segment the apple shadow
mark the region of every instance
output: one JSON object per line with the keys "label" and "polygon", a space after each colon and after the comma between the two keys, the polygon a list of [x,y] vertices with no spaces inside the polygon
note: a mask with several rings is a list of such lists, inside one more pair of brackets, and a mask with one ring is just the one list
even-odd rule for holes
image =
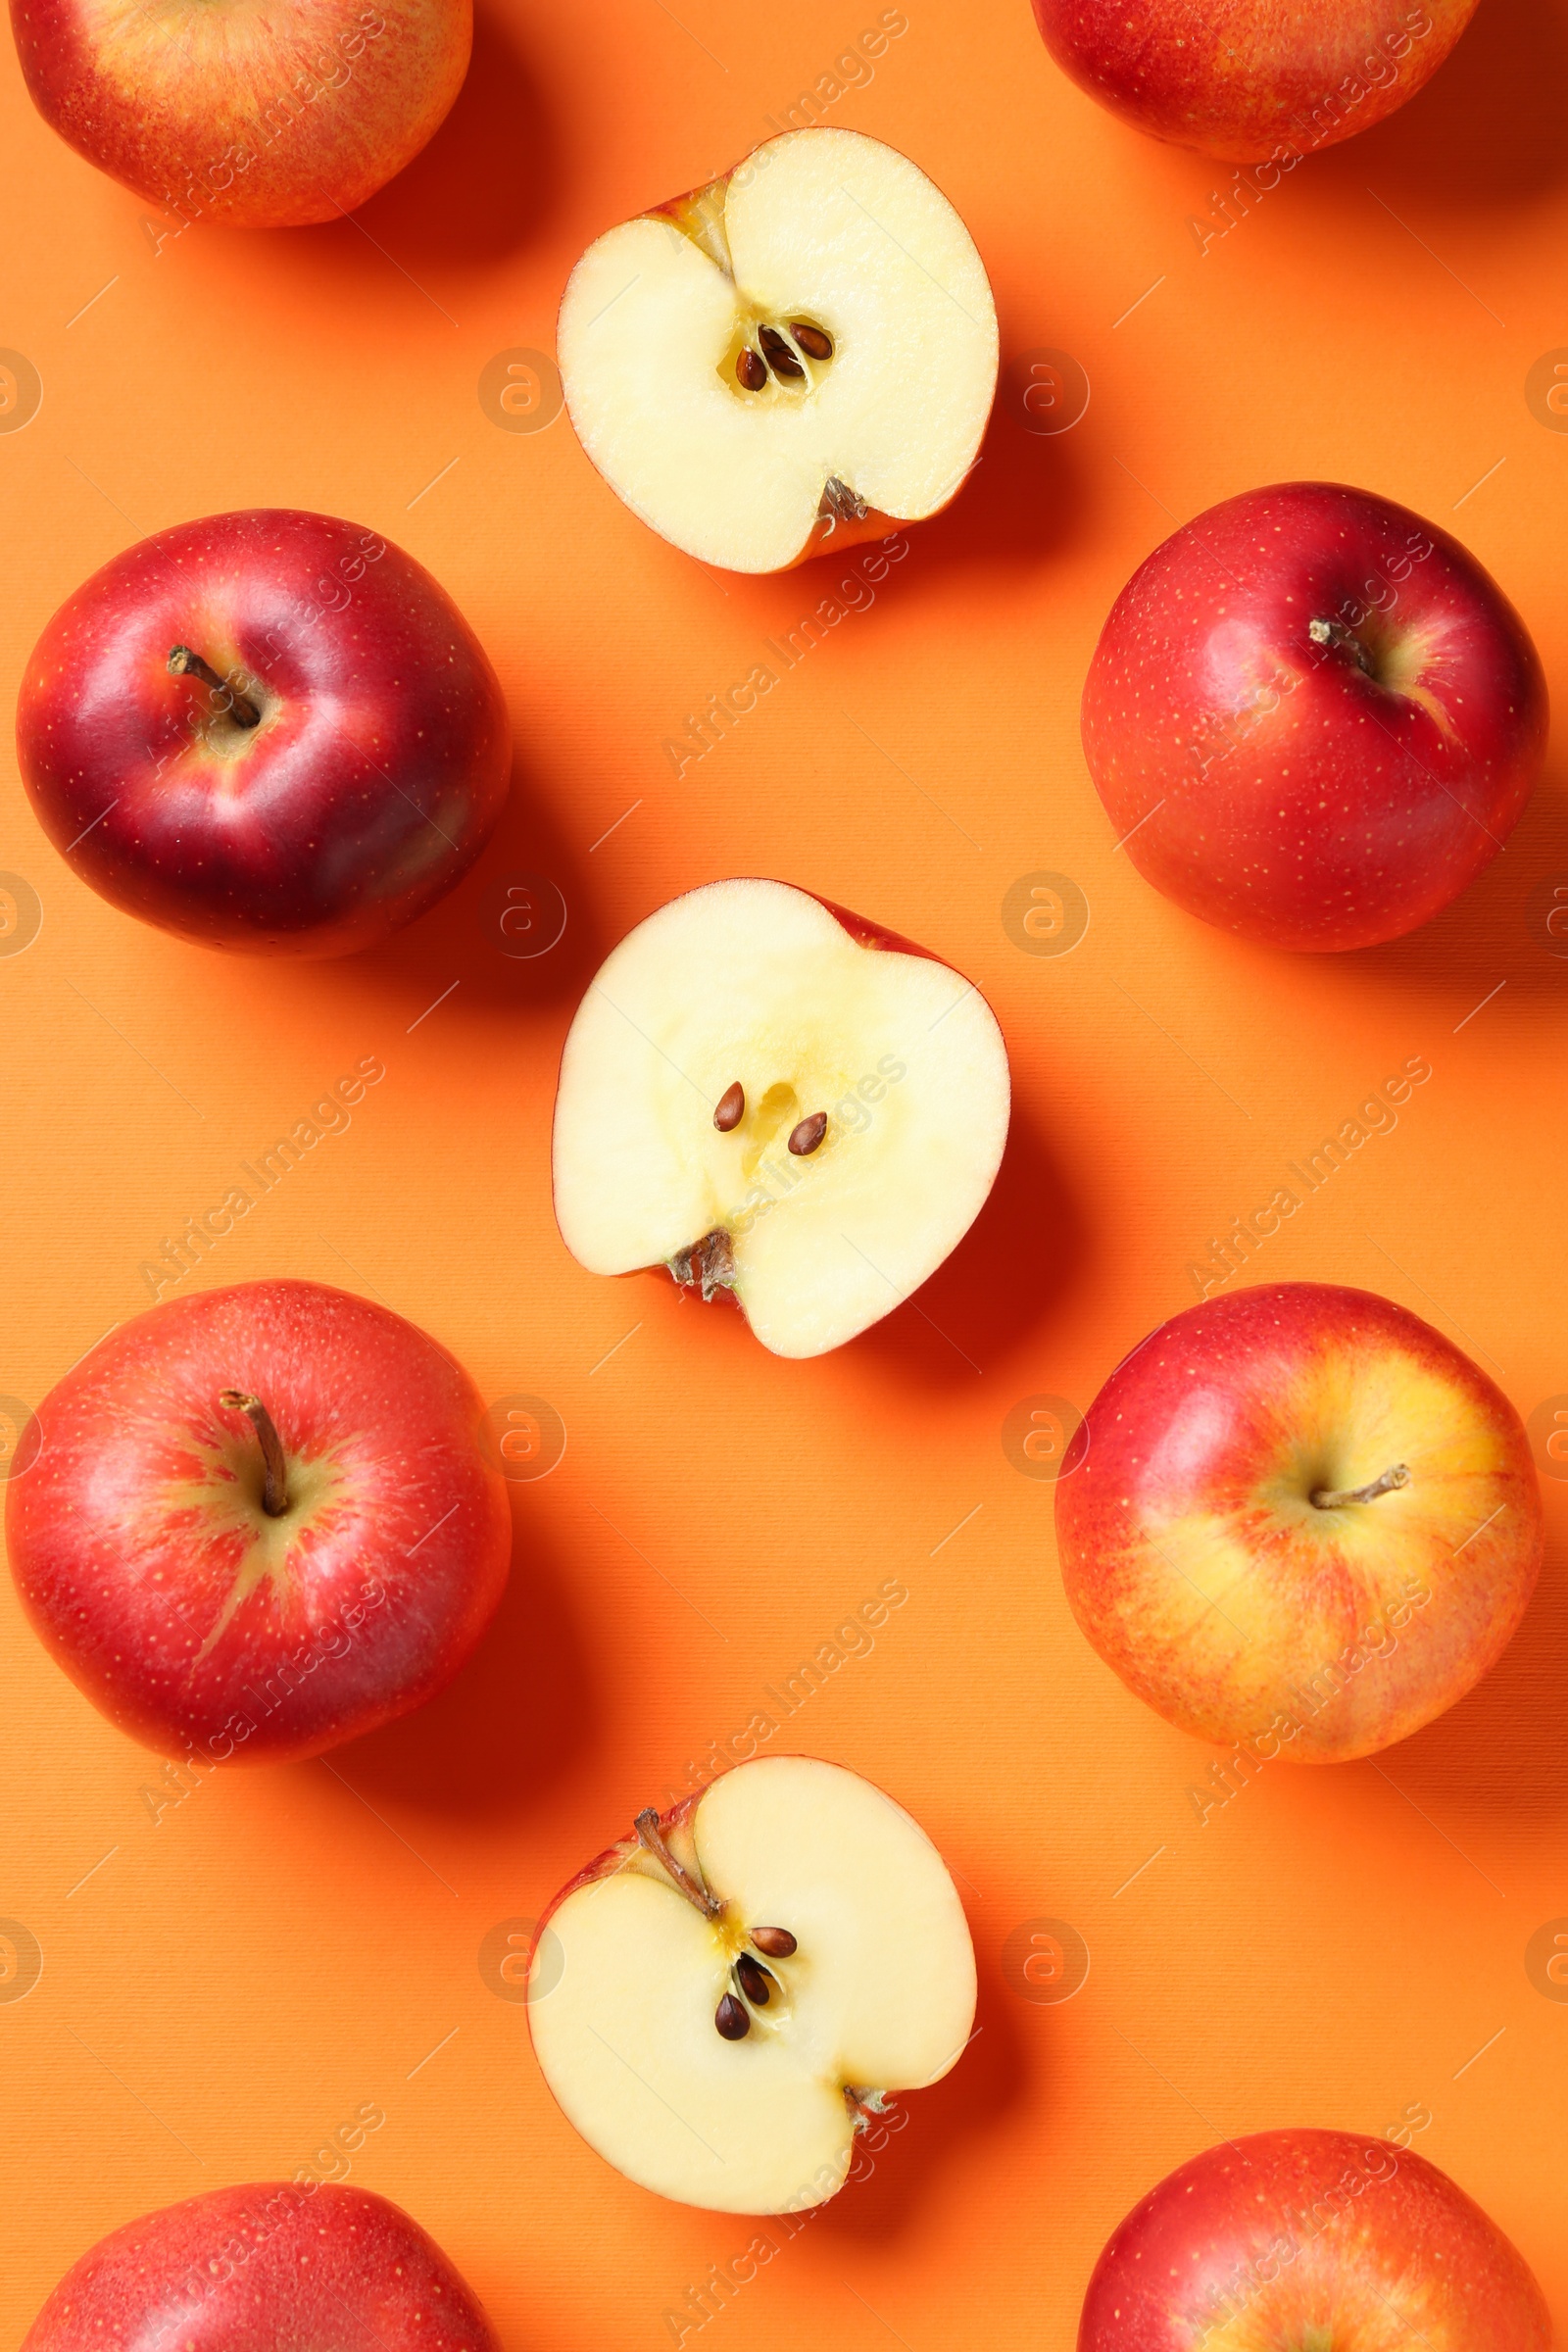
{"label": "apple shadow", "polygon": [[1499,209],[1543,196],[1568,178],[1568,19],[1538,0],[1484,0],[1451,56],[1417,95],[1382,122],[1312,159],[1312,177],[1365,207],[1368,182],[1385,195],[1400,193],[1450,210]]}
{"label": "apple shadow", "polygon": [[979,1989],[975,2034],[949,2074],[932,2086],[894,2100],[908,2121],[879,2146],[875,2125],[865,2136],[857,2175],[820,2212],[823,2234],[852,2247],[892,2242],[922,2227],[922,2207],[954,2166],[966,2162],[967,2142],[990,2138],[999,2119],[1028,2094],[1029,2060],[1018,2028],[1015,1997],[1008,1993],[994,1960],[977,1947]]}
{"label": "apple shadow", "polygon": [[335,1757],[352,1788],[372,1801],[494,1823],[536,1812],[596,1738],[594,1694],[586,1648],[568,1601],[567,1588],[530,1507],[531,1486],[513,1486],[514,1541],[510,1580],[495,1618],[474,1653],[448,1687],[416,1712],[343,1747]]}
{"label": "apple shadow", "polygon": [[466,77],[449,115],[424,149],[354,216],[379,243],[405,265],[485,267],[505,259],[534,233],[549,213],[560,179],[554,132],[530,69],[516,46],[511,25],[483,4],[475,9],[472,56]]}
{"label": "apple shadow", "polygon": [[1044,435],[1027,427],[1015,363],[1004,352],[996,401],[975,466],[952,503],[938,514],[909,528],[911,561],[901,588],[913,588],[921,578],[956,565],[980,564],[992,570],[1032,567],[1063,553],[1076,535],[1087,505],[1082,472],[1073,455],[1071,430]]}
{"label": "apple shadow", "polygon": [[960,1387],[1002,1367],[1047,1313],[1054,1311],[1088,1275],[1093,1246],[1084,1209],[1027,1108],[1015,1099],[1006,1148],[992,1193],[970,1230],[946,1261],[912,1296],[851,1344],[858,1351],[922,1386]]}
{"label": "apple shadow", "polygon": [[1542,1578],[1523,1620],[1503,1655],[1476,1689],[1437,1720],[1374,1760],[1400,1792],[1451,1821],[1455,1811],[1505,1819],[1511,1829],[1557,1828],[1568,1814],[1568,1722],[1560,1698],[1568,1678],[1568,1557],[1549,1543]]}

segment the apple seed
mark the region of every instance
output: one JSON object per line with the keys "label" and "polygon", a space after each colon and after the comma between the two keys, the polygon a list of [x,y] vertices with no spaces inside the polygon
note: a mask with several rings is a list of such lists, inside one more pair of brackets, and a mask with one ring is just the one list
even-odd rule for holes
{"label": "apple seed", "polygon": [[764,2007],[769,2004],[774,1982],[766,1971],[748,1954],[742,1953],[736,1960],[735,1973],[743,1994],[756,2006]]}
{"label": "apple seed", "polygon": [[833,357],[833,347],[831,339],[824,330],[804,321],[791,321],[791,331],[800,347],[809,358],[824,363]]}
{"label": "apple seed", "polygon": [[752,1931],[750,1939],[757,1948],[770,1958],[784,1959],[794,1955],[798,1948],[797,1938],[789,1932],[780,1928],[763,1926]]}
{"label": "apple seed", "polygon": [[764,389],[769,379],[767,367],[760,355],[749,346],[744,346],[737,358],[735,371],[737,379],[744,389],[754,392]]}
{"label": "apple seed", "polygon": [[720,1999],[715,2012],[714,2021],[717,2032],[727,2040],[737,2041],[746,2037],[751,2030],[751,2018],[745,2006],[734,1994],[727,1992]]}
{"label": "apple seed", "polygon": [[818,1110],[799,1122],[789,1136],[787,1148],[790,1153],[797,1156],[810,1155],[819,1148],[825,1136],[828,1122],[826,1113]]}
{"label": "apple seed", "polygon": [[746,1100],[742,1084],[738,1081],[731,1084],[720,1099],[713,1111],[713,1125],[720,1133],[728,1133],[738,1126],[745,1114]]}
{"label": "apple seed", "polygon": [[227,710],[239,727],[248,730],[259,725],[262,713],[255,704],[231,686],[214,667],[188,647],[177,645],[169,653],[167,667],[172,675],[190,674],[198,678],[217,694],[226,698]]}
{"label": "apple seed", "polygon": [[764,357],[776,375],[786,380],[805,380],[806,369],[776,328],[763,326],[759,329],[759,339]]}

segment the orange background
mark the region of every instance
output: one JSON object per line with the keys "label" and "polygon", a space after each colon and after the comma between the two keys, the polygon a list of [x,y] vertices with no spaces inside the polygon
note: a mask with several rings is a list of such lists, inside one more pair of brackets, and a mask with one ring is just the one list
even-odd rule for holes
{"label": "orange background", "polygon": [[[678,783],[662,744],[833,585],[828,564],[760,582],[703,570],[644,529],[591,471],[567,426],[503,431],[475,392],[495,354],[549,346],[564,274],[595,233],[735,161],[880,11],[857,0],[625,0],[605,10],[487,5],[470,84],[429,152],[354,222],[299,233],[158,232],[35,119],[7,51],[0,160],[8,262],[0,338],[41,372],[41,411],[0,445],[0,674],[9,682],[58,601],[132,538],[226,506],[297,503],[381,529],[432,566],[499,664],[519,743],[514,804],[477,873],[384,954],[315,968],[224,958],[177,944],[99,904],[42,841],[5,753],[0,856],[43,900],[37,942],[1,963],[6,1255],[0,1392],[32,1403],[107,1328],[146,1303],[138,1266],[364,1054],[388,1075],[184,1286],[299,1273],[371,1293],[449,1343],[489,1396],[543,1396],[569,1431],[554,1476],[516,1488],[517,1565],[498,1627],[457,1686],[421,1715],[321,1764],[219,1776],[156,1819],[139,1792],[160,1768],[93,1714],[0,1599],[1,1910],[38,1936],[42,1978],[0,2015],[5,2340],[87,2243],[133,2214],[227,2181],[290,2174],[366,2101],[385,2109],[351,2177],[407,2204],[474,2280],[511,2348],[665,2344],[662,2313],[748,2241],[748,2224],[657,2202],[610,2171],[560,2119],[478,1953],[725,1737],[888,1576],[910,1597],[789,1726],[788,1741],[867,1773],[913,1810],[958,1872],[981,1958],[981,2037],[878,2162],[703,2331],[709,2345],[1070,2346],[1085,2280],[1110,2227],[1157,2176],[1221,2135],[1303,2121],[1380,2133],[1415,2110],[1415,2139],[1514,2235],[1568,2319],[1562,2007],[1526,1974],[1529,1937],[1568,1909],[1564,1484],[1545,1482],[1552,1542],[1542,1592],[1506,1659],[1471,1700],[1381,1761],[1309,1773],[1279,1765],[1201,1824],[1189,1794],[1211,1758],[1129,1697],[1077,1636],[1055,1575],[1050,1485],[1018,1474],[1001,1443],[1009,1410],[1042,1393],[1085,1403],[1128,1345],[1195,1296],[1188,1264],[1411,1054],[1433,1078],[1264,1249],[1256,1274],[1365,1284],[1412,1306],[1482,1357],[1527,1415],[1568,1389],[1563,1308],[1563,988],[1539,898],[1568,872],[1559,753],[1506,853],[1448,915],[1382,952],[1298,960],[1219,937],[1163,903],[1115,853],[1077,746],[1078,686],[1113,593],[1174,523],[1249,484],[1322,475],[1386,491],[1461,533],[1523,610],[1560,702],[1568,690],[1560,498],[1568,445],[1526,402],[1526,372],[1568,339],[1568,20],[1562,7],[1487,0],[1457,58],[1393,122],[1310,162],[1200,253],[1214,168],[1118,126],[1059,76],[1019,0],[906,0],[908,30],[826,118],[904,147],[957,204],[994,277],[1004,383],[979,474],[883,585]],[[547,1158],[554,1071],[572,1005],[608,946],[671,893],[733,871],[792,878],[921,941],[975,978],[1006,1032],[1018,1095],[1010,1156],[979,1227],[913,1306],[825,1360],[783,1363],[661,1280],[595,1281],[568,1260],[552,1221]],[[1073,877],[1093,914],[1073,954],[1029,956],[1003,927],[1008,887],[1042,868]],[[1093,1953],[1090,1981],[1063,2006],[1024,1999],[1006,1938],[1041,1917],[1071,1922]],[[1042,346],[1074,354],[1094,388],[1082,422],[1054,438],[1024,430],[1019,363]],[[554,879],[570,908],[561,945],[533,961],[500,953],[495,894],[524,872]]]}

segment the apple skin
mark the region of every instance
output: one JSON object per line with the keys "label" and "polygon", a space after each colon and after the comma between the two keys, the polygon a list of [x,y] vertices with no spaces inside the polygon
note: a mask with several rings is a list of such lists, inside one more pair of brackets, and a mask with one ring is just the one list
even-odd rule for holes
{"label": "apple skin", "polygon": [[[511,731],[499,681],[484,651],[446,592],[417,563],[375,533],[333,518],[285,509],[220,514],[171,528],[122,552],[79,587],[48,623],[24,669],[17,710],[18,755],[28,797],[47,834],[82,879],[114,905],[198,944],[251,952],[331,956],[378,944],[446,894],[477,858],[504,806],[510,782]],[[169,672],[170,651],[183,644],[257,700],[261,724],[240,731],[197,677]]]}
{"label": "apple skin", "polygon": [[[1522,811],[1544,757],[1548,703],[1541,661],[1520,617],[1480,564],[1453,538],[1394,502],[1344,485],[1296,483],[1250,491],[1211,509],[1156,548],[1116,599],[1090,666],[1081,707],[1084,755],[1119,840],[1144,876],[1172,901],[1218,927],[1292,950],[1342,951],[1399,938],[1440,912],[1489,863]],[[1340,624],[1388,674],[1387,685],[1364,673],[1348,642],[1312,643],[1313,620]]]}
{"label": "apple skin", "polygon": [[284,2346],[332,2346],[332,2352],[500,2352],[500,2340],[471,2290],[434,2241],[402,2209],[373,2193],[341,2183],[271,2182],[222,2188],[150,2214],[112,2232],[81,2257],[49,2296],[24,2341],[23,2352],[142,2352],[143,2347],[177,2344],[180,2352],[281,2352]]}
{"label": "apple skin", "polygon": [[1520,2254],[1485,2213],[1434,2165],[1390,2143],[1333,2131],[1295,2129],[1263,2132],[1208,2149],[1168,2175],[1121,2223],[1101,2255],[1084,2300],[1077,2352],[1191,2352],[1208,2341],[1228,2352],[1269,2352],[1284,2346],[1417,2343],[1427,2352],[1549,2352],[1552,2328],[1542,2290]]}
{"label": "apple skin", "polygon": [[181,230],[198,220],[229,226],[285,227],[335,220],[362,204],[418,154],[450,111],[466,74],[472,40],[472,0],[228,0],[218,10],[199,0],[170,0],[152,20],[130,0],[12,0],[13,27],[26,87],[44,120],[87,160],[179,221]]}
{"label": "apple skin", "polygon": [[[508,1490],[487,1445],[482,1404],[466,1372],[437,1342],[386,1308],[325,1285],[279,1279],[167,1300],[107,1336],[50,1394],[35,1416],[42,1446],[27,1476],[8,1485],[6,1531],[12,1571],[30,1622],[77,1688],[125,1734],[162,1752],[213,1762],[268,1762],[312,1756],[416,1708],[449,1681],[479,1641],[508,1580],[512,1533]],[[257,1395],[272,1413],[289,1464],[289,1509],[278,1519],[263,1512],[261,1446],[246,1416],[218,1402],[230,1387]]]}
{"label": "apple skin", "polygon": [[1118,0],[1032,0],[1037,23],[1052,57],[1078,85],[1111,112],[1150,133],[1227,161],[1293,163],[1318,148],[1338,143],[1389,116],[1418,91],[1448,56],[1473,15],[1479,0],[1315,0],[1310,8],[1281,8],[1275,0],[1148,0],[1135,10]]}
{"label": "apple skin", "polygon": [[[1335,1286],[1296,1283],[1235,1291],[1181,1312],[1144,1341],[1108,1378],[1074,1438],[1055,1495],[1058,1551],[1068,1601],[1088,1641],[1133,1691],[1177,1727],[1263,1761],[1335,1762],[1371,1754],[1422,1727],[1461,1697],[1493,1665],[1514,1633],[1539,1578],[1544,1520],[1527,1435],[1511,1404],[1477,1366],[1422,1320],[1376,1295]],[[1412,1469],[1407,1487],[1342,1509],[1315,1508],[1311,1492],[1363,1484],[1401,1461]]]}

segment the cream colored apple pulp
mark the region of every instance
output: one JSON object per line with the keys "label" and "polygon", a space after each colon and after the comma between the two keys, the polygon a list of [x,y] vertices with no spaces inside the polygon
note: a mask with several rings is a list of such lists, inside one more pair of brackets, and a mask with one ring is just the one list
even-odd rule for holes
{"label": "cream colored apple pulp", "polygon": [[[727,1236],[734,1291],[757,1336],[776,1354],[809,1357],[841,1344],[900,1304],[950,1253],[987,1199],[1006,1140],[1010,1096],[1006,1054],[996,1019],[972,983],[936,959],[861,944],[811,895],[776,881],[742,879],[710,884],[664,906],[621,942],[589,987],[564,1049],[554,1135],[555,1210],[568,1248],[587,1268],[609,1276],[670,1261],[713,1232]],[[791,1131],[818,1110],[829,1122],[821,1148],[804,1158],[788,1152]],[[746,1115],[731,1133],[714,1129],[713,1109],[735,1082],[745,1089]]]}
{"label": "cream colored apple pulp", "polygon": [[[710,2209],[758,2214],[808,2208],[836,2192],[852,2162],[856,2116],[845,2094],[926,2087],[949,2071],[969,2039],[976,1994],[973,1950],[957,1892],[938,1852],[916,1822],[872,1785],[836,1765],[784,1756],[745,1764],[714,1783],[697,1803],[690,1830],[704,1884],[726,1906],[720,1920],[707,1920],[648,1855],[632,1850],[618,1868],[571,1892],[547,1922],[559,1943],[528,2011],[535,2051],[554,2095],[583,2137],[623,2174],[662,2196]],[[765,1962],[779,1988],[741,2041],[724,2040],[713,2024],[738,1945],[752,1928],[784,1928],[798,1939],[793,1957]]]}
{"label": "cream colored apple pulp", "polygon": [[[931,181],[901,153],[858,132],[811,127],[766,142],[727,179],[700,192],[680,213],[649,215],[607,232],[578,262],[565,290],[559,322],[559,354],[568,414],[588,456],[632,510],[671,543],[714,565],[759,573],[791,565],[820,530],[819,510],[830,477],[888,517],[918,520],[947,504],[975,461],[994,396],[998,360],[997,318],[984,267],[960,217]],[[829,335],[834,355],[820,366],[803,358],[804,379],[745,392],[733,370],[741,334],[801,318]]]}

